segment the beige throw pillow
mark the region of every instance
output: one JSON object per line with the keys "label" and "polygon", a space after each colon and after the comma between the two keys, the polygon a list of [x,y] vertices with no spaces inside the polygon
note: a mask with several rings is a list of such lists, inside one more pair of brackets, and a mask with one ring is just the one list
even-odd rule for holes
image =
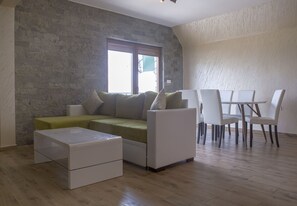
{"label": "beige throw pillow", "polygon": [[86,101],[82,103],[83,107],[84,107],[88,114],[95,114],[95,113],[99,107],[103,104],[103,102],[99,97],[96,91],[94,90],[89,97],[88,97]]}
{"label": "beige throw pillow", "polygon": [[166,97],[164,89],[162,89],[156,97],[152,104],[150,108],[150,110],[162,110],[166,109]]}
{"label": "beige throw pillow", "polygon": [[100,98],[104,103],[99,109],[99,114],[103,115],[107,115],[114,116],[116,112],[116,96],[119,94],[115,93],[109,93],[101,91],[97,93]]}
{"label": "beige throw pillow", "polygon": [[180,92],[174,92],[172,93],[168,93],[164,94],[166,95],[166,109],[173,109],[184,108],[183,106],[182,97],[182,93]]}

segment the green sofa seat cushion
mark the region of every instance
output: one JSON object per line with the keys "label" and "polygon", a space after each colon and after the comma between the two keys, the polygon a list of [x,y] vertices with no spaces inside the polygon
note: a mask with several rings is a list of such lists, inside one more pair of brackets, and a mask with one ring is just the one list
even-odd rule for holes
{"label": "green sofa seat cushion", "polygon": [[36,130],[53,129],[58,128],[75,127],[89,128],[89,122],[92,120],[101,119],[114,118],[110,116],[100,115],[81,115],[79,116],[63,116],[51,117],[47,117],[35,118],[35,128]]}
{"label": "green sofa seat cushion", "polygon": [[98,131],[112,134],[121,136],[123,138],[134,141],[145,143],[147,142],[147,122],[142,120],[137,120],[118,118],[114,118],[112,119],[106,119],[94,120],[90,121],[89,127],[90,129]]}
{"label": "green sofa seat cushion", "polygon": [[90,121],[89,125],[89,129],[94,130],[111,134],[113,134],[113,125],[123,123],[127,120],[126,119],[120,118],[112,118],[114,119],[110,119],[94,120]]}

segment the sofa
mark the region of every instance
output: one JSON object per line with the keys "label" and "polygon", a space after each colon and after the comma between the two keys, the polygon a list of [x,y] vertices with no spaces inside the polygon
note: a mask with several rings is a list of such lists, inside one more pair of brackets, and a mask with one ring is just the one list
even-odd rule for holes
{"label": "sofa", "polygon": [[98,92],[98,96],[102,100],[103,104],[94,112],[90,114],[83,105],[67,105],[66,111],[68,116],[48,117],[41,117],[35,118],[35,129],[38,130],[71,127],[80,127],[121,136],[123,139],[123,157],[126,161],[155,170],[160,170],[169,165],[186,160],[193,160],[196,153],[196,110],[192,108],[184,108],[184,101],[182,101],[180,92],[170,93],[166,94],[166,109],[158,110],[149,110],[157,95],[154,91],[136,95],[127,95],[112,93]]}

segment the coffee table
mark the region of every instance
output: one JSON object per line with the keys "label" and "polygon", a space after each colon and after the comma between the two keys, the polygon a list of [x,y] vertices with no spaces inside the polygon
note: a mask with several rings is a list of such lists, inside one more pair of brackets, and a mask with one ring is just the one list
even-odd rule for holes
{"label": "coffee table", "polygon": [[59,180],[62,185],[70,189],[72,189],[123,175],[123,164],[122,137],[113,135],[77,127],[73,127],[71,128],[67,128],[44,130],[38,130],[34,132],[34,159],[35,163],[41,163],[51,161],[53,161],[57,163],[59,170],[59,176],[61,176],[63,181]]}

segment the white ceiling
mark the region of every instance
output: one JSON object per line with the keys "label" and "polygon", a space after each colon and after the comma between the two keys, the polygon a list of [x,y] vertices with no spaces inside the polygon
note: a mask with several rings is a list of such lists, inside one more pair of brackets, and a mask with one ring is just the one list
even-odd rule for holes
{"label": "white ceiling", "polygon": [[160,24],[171,27],[182,24],[188,23],[197,20],[226,13],[244,8],[253,6],[265,3],[272,0],[177,0],[176,4],[169,0],[165,0],[165,2],[161,3],[160,0],[69,0],[71,1],[91,6],[137,18]]}

